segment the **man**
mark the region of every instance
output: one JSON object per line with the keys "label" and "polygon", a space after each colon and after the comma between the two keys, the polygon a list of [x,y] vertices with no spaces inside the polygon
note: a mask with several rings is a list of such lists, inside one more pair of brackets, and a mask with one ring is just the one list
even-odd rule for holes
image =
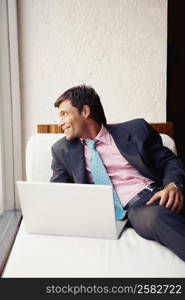
{"label": "man", "polygon": [[82,85],[70,89],[64,92],[56,101],[54,105],[58,108],[60,119],[60,125],[65,133],[65,137],[56,142],[52,148],[53,161],[52,162],[53,175],[50,182],[110,184],[113,186],[116,215],[117,219],[121,219],[125,218],[125,212],[130,224],[138,234],[147,239],[155,240],[170,249],[185,261],[185,219],[182,215],[184,203],[183,194],[183,190],[185,186],[185,169],[179,158],[178,158],[167,148],[163,146],[160,136],[144,119],[137,119],[122,123],[111,125],[107,125],[103,108],[98,95],[92,87]]}

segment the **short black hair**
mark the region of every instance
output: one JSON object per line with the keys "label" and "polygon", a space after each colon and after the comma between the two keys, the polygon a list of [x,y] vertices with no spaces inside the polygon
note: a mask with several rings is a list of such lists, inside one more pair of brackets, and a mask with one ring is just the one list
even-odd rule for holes
{"label": "short black hair", "polygon": [[77,108],[80,113],[82,110],[84,105],[88,105],[90,107],[91,111],[91,118],[99,124],[102,125],[100,124],[106,125],[107,122],[106,119],[103,107],[101,103],[100,98],[95,90],[90,86],[83,85],[79,85],[71,88],[67,90],[55,101],[54,105],[55,107],[59,107],[61,103],[62,102],[66,100],[70,100],[72,105]]}

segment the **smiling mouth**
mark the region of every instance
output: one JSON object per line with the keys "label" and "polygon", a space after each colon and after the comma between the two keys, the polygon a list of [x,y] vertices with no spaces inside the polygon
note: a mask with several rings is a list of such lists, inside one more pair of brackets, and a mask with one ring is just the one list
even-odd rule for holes
{"label": "smiling mouth", "polygon": [[64,130],[64,132],[65,134],[67,130],[68,131],[70,128],[70,126],[68,127]]}

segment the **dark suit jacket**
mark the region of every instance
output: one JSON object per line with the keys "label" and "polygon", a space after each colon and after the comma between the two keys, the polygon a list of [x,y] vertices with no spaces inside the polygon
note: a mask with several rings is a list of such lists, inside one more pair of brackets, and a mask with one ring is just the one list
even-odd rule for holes
{"label": "dark suit jacket", "polygon": [[[163,146],[161,138],[157,131],[156,131],[143,119],[136,119],[126,122],[113,125],[107,125],[108,130],[112,136],[120,152],[130,164],[134,167],[144,176],[165,185],[171,182],[179,182],[185,186],[185,169],[181,161],[168,148]],[[84,149],[81,141],[77,138],[67,141],[65,137],[56,142],[52,147],[52,153],[53,157],[52,164],[53,174],[51,178],[51,182],[83,183],[88,183],[85,167]]]}

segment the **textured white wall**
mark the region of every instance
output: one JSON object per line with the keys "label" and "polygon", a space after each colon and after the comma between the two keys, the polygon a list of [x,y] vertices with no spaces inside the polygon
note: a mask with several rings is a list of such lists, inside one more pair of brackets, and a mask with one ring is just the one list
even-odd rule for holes
{"label": "textured white wall", "polygon": [[52,103],[65,90],[75,85],[83,83],[92,85],[100,95],[109,122],[118,122],[143,116],[148,122],[161,122],[166,121],[166,53],[167,31],[167,0],[18,0],[19,29],[20,39],[21,84],[22,100],[22,108],[24,135],[24,145],[29,137],[36,132],[36,124],[57,123],[57,115]]}

